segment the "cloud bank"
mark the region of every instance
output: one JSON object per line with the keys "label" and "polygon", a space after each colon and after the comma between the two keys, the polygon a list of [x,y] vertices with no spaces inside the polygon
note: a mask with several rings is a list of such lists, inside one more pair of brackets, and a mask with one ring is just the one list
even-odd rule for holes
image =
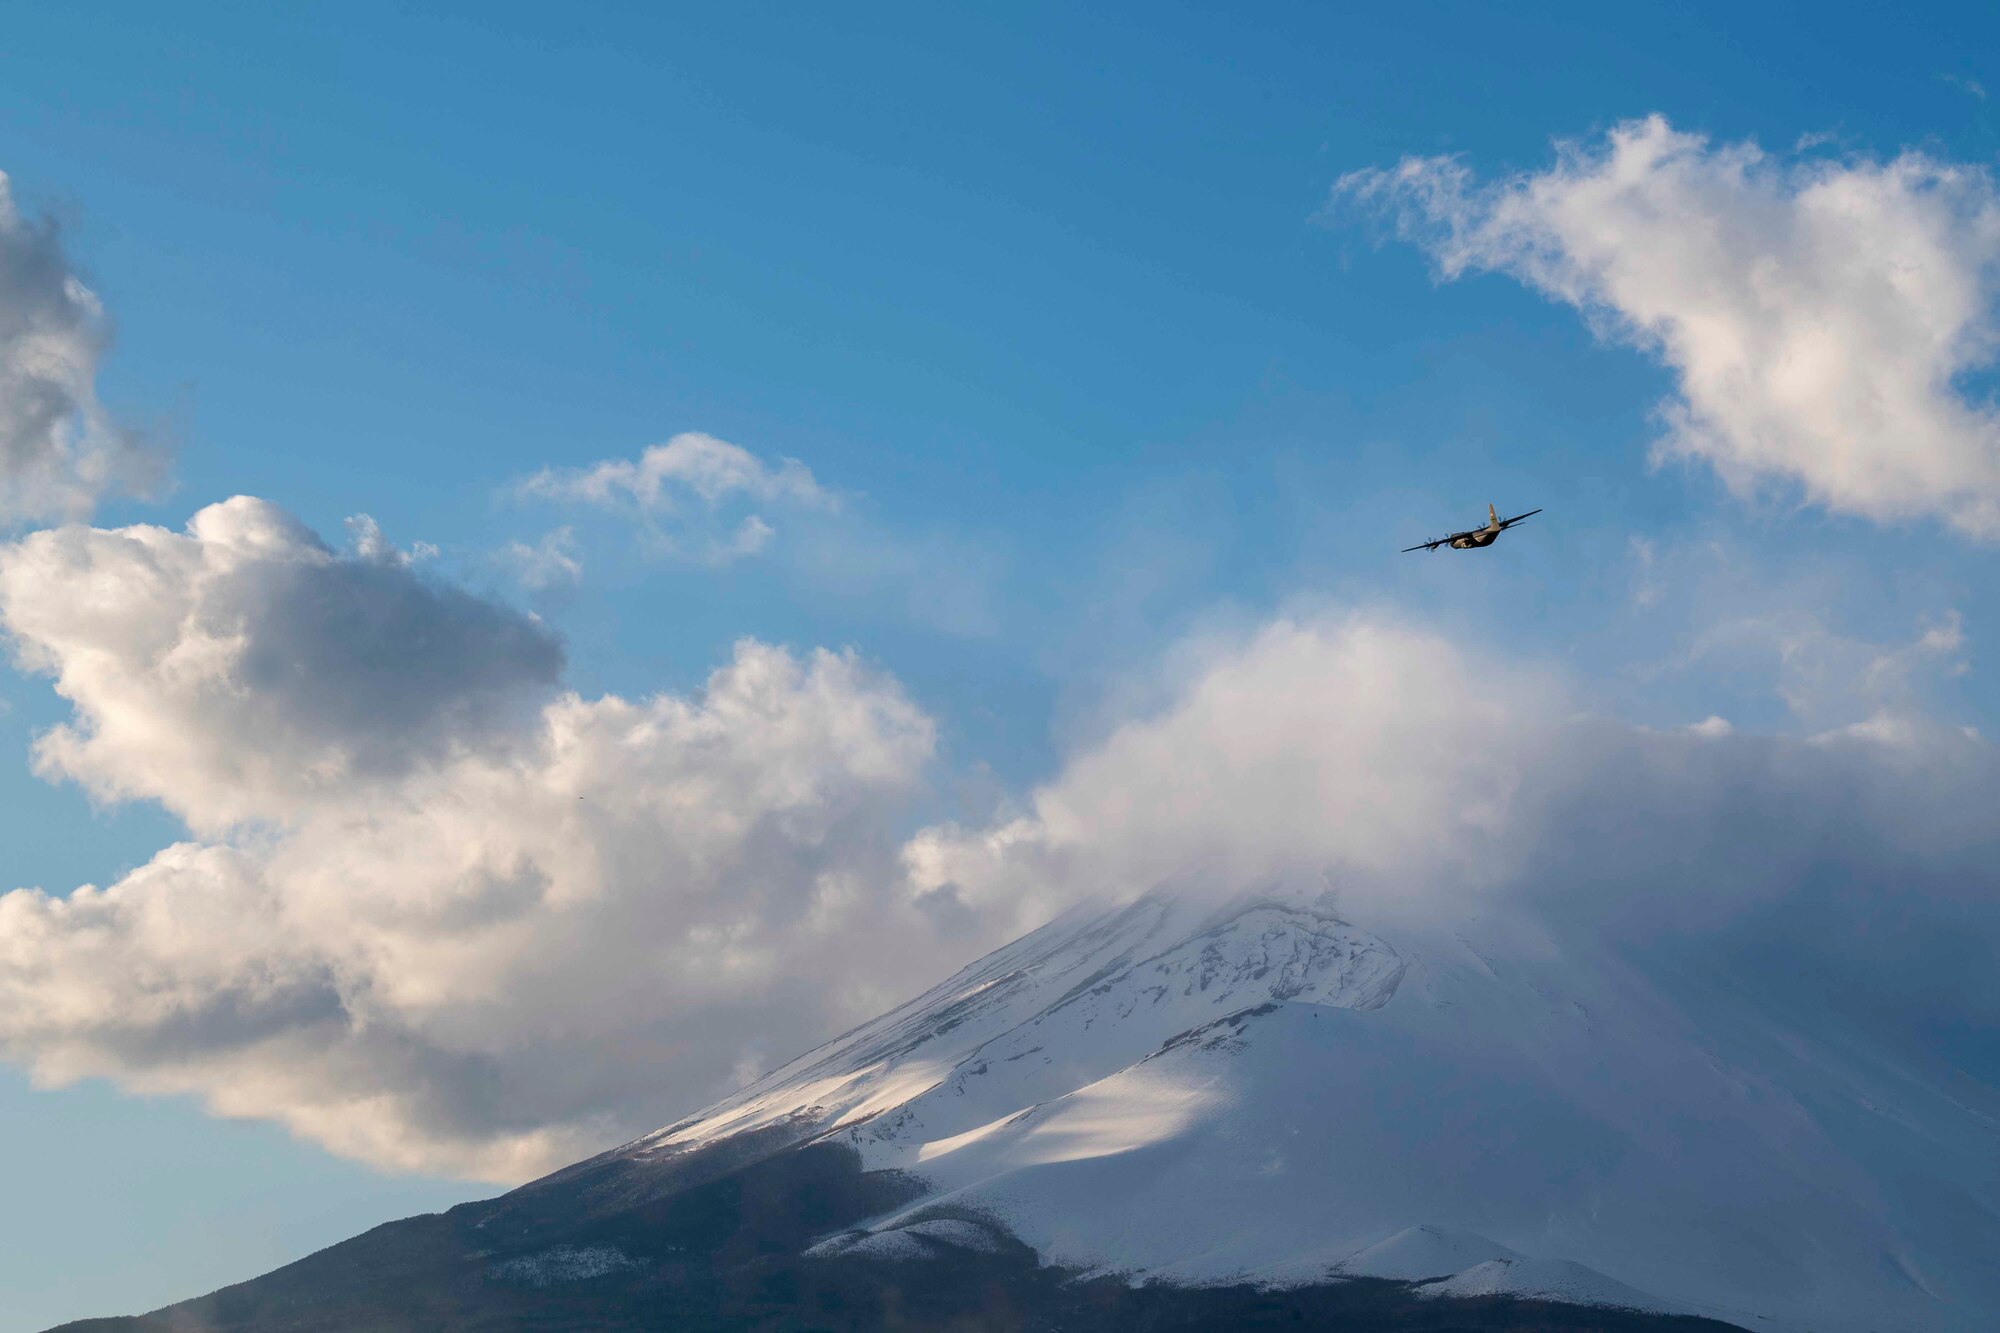
{"label": "cloud bank", "polygon": [[[1081,750],[1018,810],[983,827],[934,826],[903,850],[912,888],[993,916],[1008,907],[1036,920],[1087,893],[1130,894],[1188,872],[1228,893],[1301,867],[1325,873],[1346,912],[1363,923],[1439,926],[1473,913],[1518,915],[1552,931],[1588,930],[1636,957],[1749,969],[1743,985],[1767,1001],[1808,980],[1926,1034],[2000,1031],[2000,984],[1989,962],[2000,940],[2000,757],[1990,743],[1908,712],[1883,711],[1856,725],[1799,737],[1745,735],[1715,716],[1662,732],[1592,714],[1560,672],[1466,648],[1434,630],[1379,611],[1345,618],[1277,621],[1236,642],[1214,645],[1165,706]],[[1957,650],[1957,622],[1936,627],[1907,651],[1928,656]]]}
{"label": "cloud bank", "polygon": [[7,176],[0,172],[0,528],[26,520],[84,518],[103,495],[118,490],[144,494],[158,484],[163,474],[162,459],[109,419],[95,395],[96,370],[108,344],[108,325],[99,299],[80,281],[53,223],[26,220],[14,202]]}
{"label": "cloud bank", "polygon": [[59,897],[28,889],[0,896],[0,1047],[46,1081],[105,1075],[134,1090],[198,1094],[219,1114],[272,1118],[339,1152],[393,1166],[518,1181],[729,1089],[740,1075],[824,1037],[827,1024],[864,1018],[931,979],[937,938],[932,920],[897,891],[896,831],[934,748],[934,724],[895,684],[847,653],[796,653],[746,640],[696,695],[585,699],[555,689],[558,649],[533,619],[434,584],[378,548],[336,553],[274,506],[241,498],[199,512],[186,530],[62,528],[0,547],[0,618],[26,667],[51,674],[77,716],[42,740],[41,766],[116,799],[158,799],[207,836],[167,848],[120,882]]}
{"label": "cloud bank", "polygon": [[1564,711],[1561,684],[1522,665],[1473,659],[1435,632],[1381,614],[1327,622],[1279,620],[1244,640],[1204,645],[1164,711],[1128,721],[1071,758],[1057,777],[1032,793],[1019,813],[978,831],[945,825],[920,832],[904,851],[913,886],[986,912],[1015,904],[1042,916],[1087,893],[1135,893],[1195,866],[1224,884],[1239,884],[1303,862],[1424,894],[1426,885],[1485,883],[1497,869],[1483,858],[1509,817],[1511,796],[1547,744],[1549,724]]}
{"label": "cloud bank", "polygon": [[1747,143],[1717,145],[1655,116],[1618,125],[1601,142],[1561,142],[1551,168],[1482,184],[1454,158],[1407,158],[1394,168],[1359,171],[1340,180],[1335,197],[1386,209],[1404,236],[1426,248],[1449,280],[1479,270],[1505,273],[1584,312],[1601,335],[1634,343],[1661,358],[1677,376],[1677,394],[1660,406],[1666,429],[1656,456],[1703,461],[1739,491],[1770,482],[1794,484],[1811,502],[1879,521],[1936,516],[1973,538],[2000,539],[2000,411],[1965,378],[1993,367],[2000,344],[2000,200],[1991,173],[1910,150],[1890,160],[1774,157]]}
{"label": "cloud bank", "polygon": [[186,530],[65,528],[0,547],[0,617],[25,665],[52,675],[77,716],[43,741],[43,766],[113,798],[161,800],[201,831],[110,886],[0,895],[0,1049],[45,1081],[104,1075],[131,1089],[196,1094],[220,1114],[269,1118],[337,1151],[383,1165],[516,1181],[672,1119],[925,985],[1082,897],[1136,892],[1191,868],[1222,892],[1300,864],[1327,871],[1357,919],[1450,921],[1463,912],[1520,912],[1600,930],[1635,947],[1732,956],[1780,946],[1924,1029],[1991,1030],[2000,1002],[1988,961],[2000,938],[1991,868],[2000,838],[2000,769],[1986,743],[1907,715],[1817,738],[1746,737],[1717,720],[1660,733],[1589,715],[1559,671],[1477,650],[1391,612],[1286,620],[1189,650],[1164,705],[1077,749],[1050,780],[989,822],[909,830],[929,791],[936,725],[895,682],[846,653],[798,653],[746,640],[695,694],[584,699],[556,687],[557,649],[533,619],[432,583],[376,536],[337,553],[274,507],[242,498],[200,512]]}

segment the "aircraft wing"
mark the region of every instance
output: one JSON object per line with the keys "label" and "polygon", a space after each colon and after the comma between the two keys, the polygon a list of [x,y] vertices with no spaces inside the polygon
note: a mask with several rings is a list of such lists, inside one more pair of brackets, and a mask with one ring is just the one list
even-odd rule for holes
{"label": "aircraft wing", "polygon": [[1503,520],[1500,526],[1504,529],[1544,511],[1539,508],[1518,516]]}

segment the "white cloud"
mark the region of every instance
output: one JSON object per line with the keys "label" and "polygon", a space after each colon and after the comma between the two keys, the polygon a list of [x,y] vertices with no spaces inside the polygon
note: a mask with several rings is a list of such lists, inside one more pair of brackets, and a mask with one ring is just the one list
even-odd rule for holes
{"label": "white cloud", "polygon": [[356,514],[343,521],[350,538],[352,554],[363,561],[391,563],[409,567],[421,561],[435,558],[439,553],[437,545],[424,541],[416,541],[406,550],[397,547],[387,538],[374,518],[366,514]]}
{"label": "white cloud", "polygon": [[85,517],[102,495],[117,489],[143,494],[162,481],[164,462],[129,432],[115,425],[98,402],[95,390],[96,371],[108,344],[108,324],[98,298],[80,281],[52,224],[25,220],[14,203],[7,175],[0,172],[0,527],[23,520]]}
{"label": "white cloud", "polygon": [[924,831],[905,850],[913,887],[984,911],[1017,904],[1032,918],[1083,892],[1135,892],[1197,864],[1233,884],[1297,863],[1316,864],[1414,896],[1426,884],[1479,885],[1502,871],[1485,853],[1507,818],[1512,792],[1545,743],[1548,720],[1560,714],[1557,687],[1531,671],[1492,659],[1472,663],[1456,646],[1432,633],[1375,615],[1329,624],[1283,620],[1210,653],[1162,711],[1121,725],[1098,745],[1074,757],[1055,780],[1035,790],[1025,810],[982,831],[947,826]]}
{"label": "white cloud", "polygon": [[626,502],[647,510],[673,510],[693,497],[712,507],[737,494],[756,500],[787,500],[816,507],[835,507],[834,498],[821,488],[805,465],[794,459],[781,459],[775,469],[739,446],[696,432],[685,432],[645,449],[637,460],[607,460],[583,469],[547,469],[519,484],[526,495],[607,505]]}
{"label": "white cloud", "polygon": [[[847,654],[789,652],[746,640],[697,695],[586,699],[553,690],[553,646],[523,617],[423,583],[404,562],[332,554],[287,516],[255,500],[204,509],[183,535],[150,528],[42,533],[0,550],[0,608],[26,662],[54,674],[79,717],[45,746],[49,770],[86,777],[110,795],[155,797],[216,832],[237,819],[262,821],[207,843],[176,844],[118,883],[61,898],[26,889],[0,897],[0,1048],[48,1081],[102,1074],[132,1089],[198,1094],[220,1114],[273,1118],[341,1152],[390,1165],[518,1180],[720,1094],[746,1052],[790,1053],[928,983],[937,961],[936,927],[898,892],[896,831],[934,747],[933,723],[890,681]],[[507,728],[490,726],[485,702],[520,686],[535,694]],[[345,654],[329,643],[341,631],[362,641]]]}
{"label": "white cloud", "polygon": [[1656,455],[1705,461],[1739,490],[1767,481],[1794,482],[1811,501],[1880,521],[1935,515],[1976,538],[2000,538],[2000,412],[1962,389],[1963,377],[1992,365],[2000,343],[1995,291],[2000,279],[2000,200],[1989,172],[1911,151],[1891,159],[1772,158],[1750,143],[1716,145],[1654,117],[1618,125],[1602,143],[1563,143],[1551,168],[1480,185],[1457,160],[1421,157],[1343,177],[1335,193],[1392,209],[1404,235],[1428,248],[1446,279],[1477,270],[1501,271],[1585,312],[1600,333],[1633,342],[1661,357],[1678,376],[1678,395],[1661,406],[1667,429]]}
{"label": "white cloud", "polygon": [[645,449],[637,460],[606,460],[581,469],[546,469],[516,484],[514,490],[522,497],[625,511],[653,525],[656,544],[677,555],[716,566],[762,552],[776,531],[759,512],[740,513],[742,505],[753,504],[792,511],[837,512],[840,499],[820,485],[805,464],[788,457],[771,466],[744,448],[704,434],[689,432]]}
{"label": "white cloud", "polygon": [[247,820],[286,820],[326,796],[403,775],[464,748],[496,743],[530,724],[538,698],[553,687],[563,661],[560,647],[539,623],[456,589],[424,581],[368,520],[357,523],[355,551],[338,555],[286,513],[262,501],[243,496],[199,511],[183,533],[146,525],[107,530],[76,526],[36,532],[0,549],[0,620],[25,668],[54,676],[56,690],[75,707],[76,720],[45,733],[35,749],[39,772],[80,781],[102,799],[155,798],[205,833]]}

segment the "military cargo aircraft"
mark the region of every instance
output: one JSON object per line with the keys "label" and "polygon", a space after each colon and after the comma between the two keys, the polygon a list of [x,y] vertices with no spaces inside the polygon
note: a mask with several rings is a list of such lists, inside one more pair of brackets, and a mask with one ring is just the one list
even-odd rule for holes
{"label": "military cargo aircraft", "polygon": [[1489,524],[1482,528],[1455,533],[1405,549],[1404,553],[1421,549],[1431,551],[1445,545],[1458,550],[1482,548],[1491,545],[1503,531],[1531,516],[1542,512],[1541,508],[1504,520],[1499,519],[1495,508],[1489,503]]}

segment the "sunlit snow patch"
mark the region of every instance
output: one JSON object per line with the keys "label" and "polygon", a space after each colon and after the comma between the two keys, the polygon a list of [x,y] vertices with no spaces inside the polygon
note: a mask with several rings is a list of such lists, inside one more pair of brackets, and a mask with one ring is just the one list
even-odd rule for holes
{"label": "sunlit snow patch", "polygon": [[1502,1295],[1521,1299],[1550,1301],[1676,1314],[1679,1309],[1583,1265],[1565,1260],[1546,1260],[1518,1258],[1493,1258],[1443,1280],[1426,1283],[1415,1289],[1421,1297],[1469,1297]]}
{"label": "sunlit snow patch", "polygon": [[1080,1089],[1056,1101],[920,1147],[915,1160],[930,1165],[954,1154],[965,1154],[957,1164],[973,1171],[1017,1170],[1028,1167],[1119,1155],[1175,1137],[1213,1105],[1215,1098],[1206,1088],[1190,1087],[1163,1073],[1141,1068]]}

